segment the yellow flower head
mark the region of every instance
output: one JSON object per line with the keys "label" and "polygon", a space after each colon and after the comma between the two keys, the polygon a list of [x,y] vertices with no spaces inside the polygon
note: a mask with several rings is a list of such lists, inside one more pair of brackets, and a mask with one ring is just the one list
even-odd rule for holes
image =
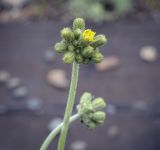
{"label": "yellow flower head", "polygon": [[83,39],[87,42],[91,42],[94,41],[94,37],[96,33],[97,32],[92,31],[91,29],[87,29],[86,31],[85,29],[82,35],[83,35]]}

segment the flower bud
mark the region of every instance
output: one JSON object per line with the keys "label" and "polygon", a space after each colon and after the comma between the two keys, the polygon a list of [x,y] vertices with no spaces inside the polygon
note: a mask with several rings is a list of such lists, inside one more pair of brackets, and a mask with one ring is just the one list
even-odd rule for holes
{"label": "flower bud", "polygon": [[75,20],[74,18],[73,27],[74,30],[79,29],[84,30],[85,28],[85,23],[84,19],[80,18],[76,18]]}
{"label": "flower bud", "polygon": [[94,51],[93,47],[89,46],[85,47],[82,51],[82,55],[87,58],[91,57]]}
{"label": "flower bud", "polygon": [[69,45],[68,47],[68,51],[72,51],[73,53],[74,49],[74,46],[73,45]]}
{"label": "flower bud", "polygon": [[77,40],[79,39],[82,33],[83,32],[79,29],[75,29],[77,30],[74,30],[74,35]]}
{"label": "flower bud", "polygon": [[101,46],[107,42],[107,40],[105,36],[106,35],[99,35],[95,37],[93,42],[90,44],[94,47],[98,47]]}
{"label": "flower bud", "polygon": [[56,52],[61,53],[65,52],[66,51],[66,47],[67,47],[65,43],[63,42],[58,42],[60,43],[56,43],[54,47]]}
{"label": "flower bud", "polygon": [[89,113],[93,111],[93,109],[92,105],[88,100],[88,102],[81,104],[81,112],[87,116],[89,115]]}
{"label": "flower bud", "polygon": [[96,51],[97,52],[94,52],[92,56],[92,60],[96,63],[98,63],[102,61],[104,57],[103,56],[100,52]]}
{"label": "flower bud", "polygon": [[105,120],[106,116],[105,112],[99,111],[97,112],[95,112],[92,117],[93,120],[97,122],[101,122]]}
{"label": "flower bud", "polygon": [[95,110],[101,110],[105,108],[106,106],[106,104],[103,98],[95,98],[97,99],[93,100],[92,105]]}
{"label": "flower bud", "polygon": [[89,103],[91,103],[92,98],[92,94],[88,92],[86,92],[81,96],[80,103],[80,104]]}
{"label": "flower bud", "polygon": [[76,57],[76,62],[80,64],[83,63],[83,58],[81,54],[77,54]]}
{"label": "flower bud", "polygon": [[74,37],[74,35],[70,28],[64,28],[61,32],[61,37],[67,41],[69,42],[73,41]]}
{"label": "flower bud", "polygon": [[105,112],[101,111],[106,105],[103,99],[101,98],[97,98],[93,101],[92,102],[93,97],[92,97],[91,93],[86,92],[81,96],[80,103],[79,105],[78,103],[77,109],[79,116],[80,114],[81,123],[85,124],[89,129],[93,129],[97,127],[99,125],[103,124],[106,117],[106,116]]}
{"label": "flower bud", "polygon": [[66,52],[63,57],[63,59],[64,63],[69,64],[74,62],[75,58],[75,53],[73,52]]}

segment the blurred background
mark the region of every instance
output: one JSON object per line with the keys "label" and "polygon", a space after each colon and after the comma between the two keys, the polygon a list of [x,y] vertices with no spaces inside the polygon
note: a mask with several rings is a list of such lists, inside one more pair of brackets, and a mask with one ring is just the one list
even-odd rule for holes
{"label": "blurred background", "polygon": [[[100,96],[104,98],[108,104],[106,109],[107,117],[105,124],[95,130],[91,131],[77,121],[70,128],[66,146],[66,150],[160,150],[160,0],[0,0],[0,150],[38,150],[42,142],[53,128],[62,121],[68,94],[71,71],[71,65],[65,65],[61,60],[61,56],[56,54],[53,49],[54,44],[60,40],[60,30],[65,26],[71,26],[74,17],[85,17],[87,26],[97,32],[97,34],[102,33],[106,35],[108,39],[108,43],[101,49],[106,58],[99,64],[81,65],[79,82],[76,100],[76,105],[81,95],[86,91],[93,93],[96,97]],[[50,145],[49,150],[56,150],[58,137]]]}

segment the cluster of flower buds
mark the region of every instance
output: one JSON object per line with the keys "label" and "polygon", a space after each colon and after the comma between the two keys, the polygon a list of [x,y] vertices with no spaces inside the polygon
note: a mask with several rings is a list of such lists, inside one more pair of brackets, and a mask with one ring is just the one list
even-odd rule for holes
{"label": "cluster of flower buds", "polygon": [[106,117],[106,115],[104,111],[103,110],[106,106],[106,105],[105,101],[101,98],[97,98],[93,100],[93,97],[91,93],[86,92],[81,96],[80,103],[79,105],[78,103],[77,110],[81,117],[81,122],[86,125],[89,129],[93,129],[97,127],[99,125],[103,124]]}
{"label": "cluster of flower buds", "polygon": [[103,35],[99,35],[95,36],[96,33],[89,29],[86,29],[85,31],[85,21],[81,18],[75,18],[73,22],[73,31],[72,29],[67,27],[67,28],[62,29],[61,32],[62,41],[59,42],[55,44],[55,51],[59,53],[64,53],[63,59],[64,63],[69,64],[73,63],[74,61],[79,64],[87,64],[90,62],[98,63],[102,61],[103,57],[103,56],[98,47],[103,45],[107,40],[105,36]]}

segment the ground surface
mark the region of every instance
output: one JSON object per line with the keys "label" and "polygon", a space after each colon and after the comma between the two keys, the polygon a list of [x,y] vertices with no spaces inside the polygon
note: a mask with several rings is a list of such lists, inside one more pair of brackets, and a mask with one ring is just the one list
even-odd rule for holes
{"label": "ground surface", "polygon": [[[117,55],[122,61],[121,67],[113,71],[101,73],[96,71],[93,65],[85,66],[81,66],[80,71],[80,76],[77,96],[76,101],[78,101],[79,96],[86,90],[91,92],[98,96],[104,97],[108,103],[114,104],[120,108],[114,115],[109,115],[104,126],[99,128],[94,131],[89,131],[78,122],[71,126],[67,143],[67,150],[69,150],[69,144],[77,140],[85,140],[88,144],[88,150],[160,150],[160,117],[156,109],[160,104],[160,61],[149,64],[142,61],[139,57],[139,52],[140,48],[146,45],[154,45],[160,51],[160,22],[151,21],[134,23],[125,21],[121,22],[106,24],[99,26],[92,24],[87,24],[99,33],[103,33],[107,35],[109,40],[108,44],[102,48],[105,55]],[[0,150],[37,150],[41,143],[48,133],[47,126],[51,119],[58,116],[62,116],[67,98],[67,90],[59,90],[51,87],[47,84],[45,79],[46,74],[50,69],[59,68],[64,69],[67,73],[68,77],[70,76],[71,66],[64,65],[61,61],[60,55],[54,64],[49,65],[45,63],[43,57],[45,50],[53,46],[53,44],[59,40],[59,30],[64,26],[59,22],[42,22],[35,23],[22,23],[0,24],[0,69],[8,70],[12,75],[20,77],[29,89],[29,96],[40,97],[43,101],[43,108],[47,111],[36,114],[21,110],[21,106],[24,106],[25,100],[21,101],[15,101],[4,86],[0,86],[0,104],[10,106],[11,108],[10,113],[5,113],[0,116]],[[142,111],[138,112],[134,109],[132,110],[133,103],[138,101],[145,102],[148,107],[146,111]],[[112,139],[107,135],[109,128],[115,124],[119,130],[118,135]],[[49,149],[56,149],[56,141],[52,145]]]}

